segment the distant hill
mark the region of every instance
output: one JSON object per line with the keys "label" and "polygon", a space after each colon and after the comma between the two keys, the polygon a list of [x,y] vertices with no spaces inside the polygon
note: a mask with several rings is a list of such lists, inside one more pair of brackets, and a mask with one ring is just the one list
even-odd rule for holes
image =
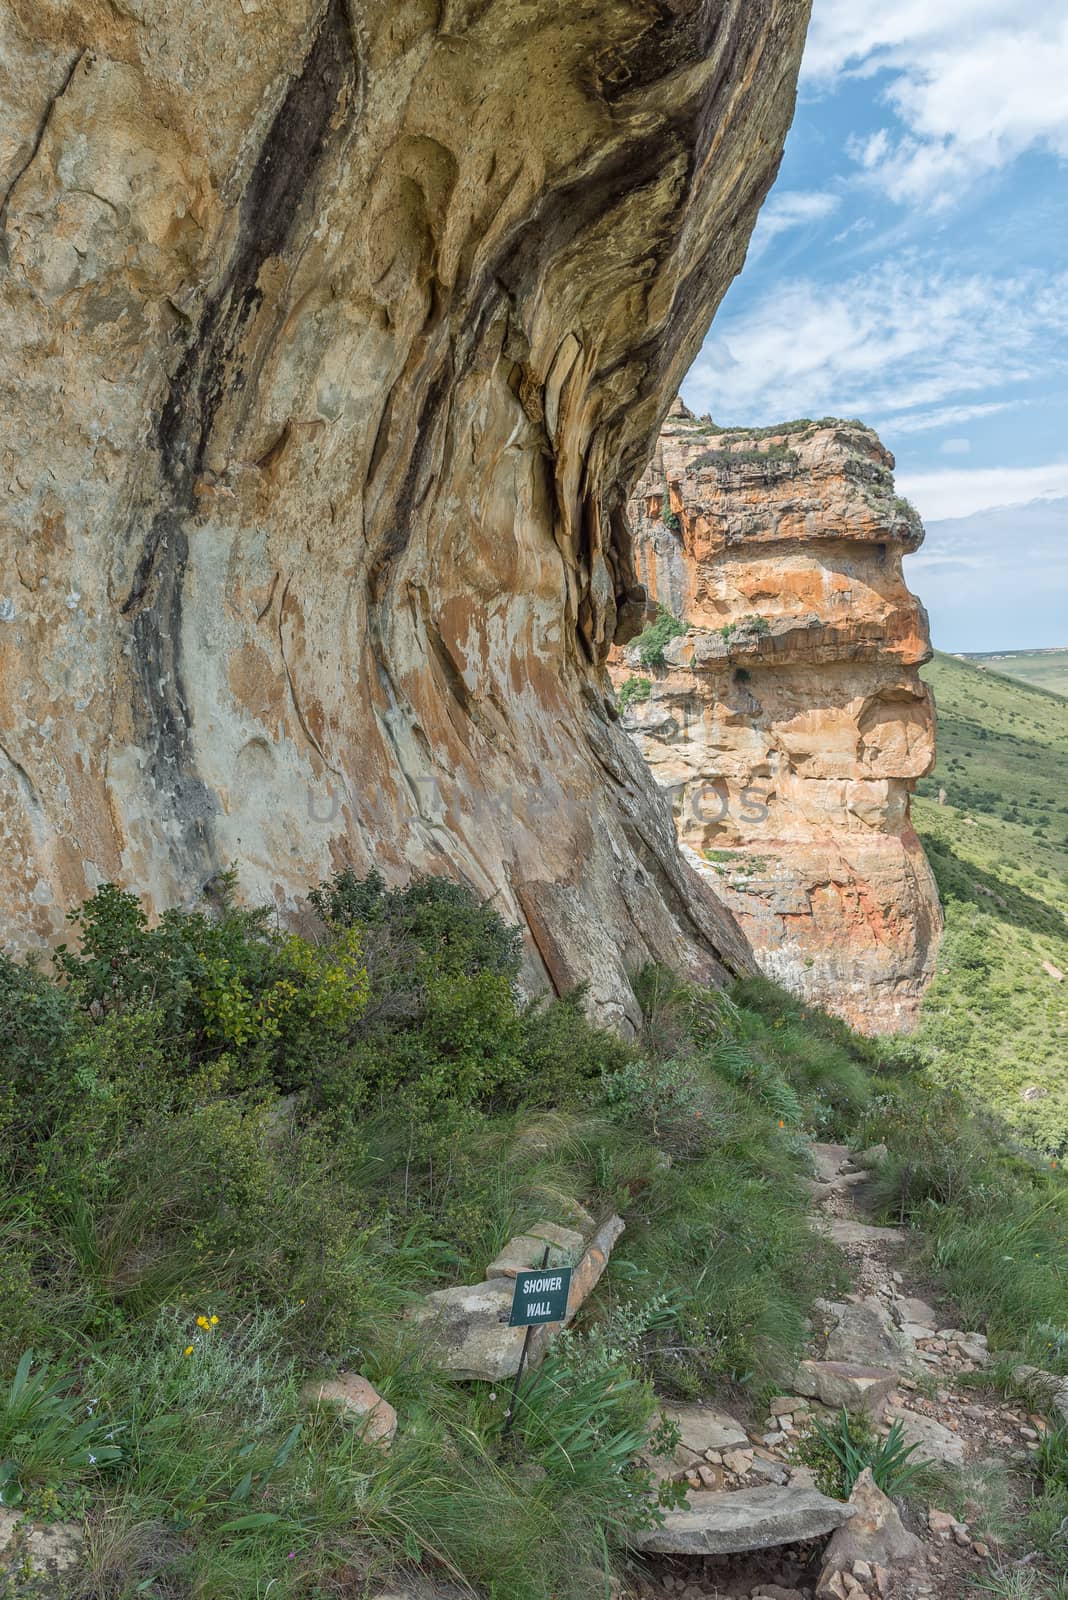
{"label": "distant hill", "polygon": [[1042,650],[965,653],[967,661],[983,668],[1062,695],[1068,695],[1068,648],[1040,649]]}
{"label": "distant hill", "polygon": [[1025,650],[1036,645],[1067,643],[1065,619],[1068,615],[1068,498],[1053,498],[1012,506],[990,508],[965,517],[926,522],[927,539],[919,552],[906,558],[905,575],[910,588],[920,596],[930,615],[932,638],[944,649],[958,651],[998,647]]}
{"label": "distant hill", "polygon": [[946,903],[947,930],[936,979],[925,1001],[920,1031],[948,1076],[973,1086],[978,1099],[997,1108],[1032,1141],[1053,1151],[1068,1149],[1068,698],[940,653],[921,674],[934,688],[938,712],[938,763],[935,775],[921,781],[912,811]]}

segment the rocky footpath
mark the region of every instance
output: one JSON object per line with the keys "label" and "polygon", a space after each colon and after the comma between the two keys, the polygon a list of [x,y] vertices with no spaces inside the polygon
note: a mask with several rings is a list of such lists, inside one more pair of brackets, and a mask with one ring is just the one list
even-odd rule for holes
{"label": "rocky footpath", "polygon": [[[987,1530],[981,1485],[986,1464],[1024,1465],[1049,1423],[1046,1414],[1064,1381],[1030,1374],[1044,1411],[1005,1401],[980,1382],[989,1360],[984,1333],[945,1326],[946,1316],[912,1290],[907,1237],[898,1229],[873,1226],[857,1214],[856,1199],[882,1150],[854,1158],[845,1146],[815,1144],[814,1225],[837,1239],[848,1262],[854,1289],[840,1302],[820,1301],[810,1355],[799,1364],[761,1422],[712,1405],[664,1405],[661,1415],[678,1426],[680,1443],[671,1459],[649,1461],[656,1477],[686,1483],[689,1508],[667,1514],[663,1528],[645,1539],[648,1566],[631,1591],[639,1600],[958,1600],[999,1556],[996,1534]],[[813,1469],[803,1462],[803,1440],[816,1418],[829,1422],[841,1406],[866,1413],[884,1437],[896,1423],[917,1459],[939,1469],[966,1494],[964,1521],[933,1499],[919,1507],[890,1500],[863,1470],[846,1505],[818,1492]]]}
{"label": "rocky footpath", "polygon": [[564,988],[586,979],[596,1015],[617,1025],[637,1016],[627,976],[652,955],[709,980],[751,959],[732,920],[679,859],[669,814],[606,697],[603,659],[642,624],[625,504],[669,404],[743,255],[791,118],[809,0],[682,0],[664,7],[609,0],[563,9],[554,1],[192,0],[182,5],[15,0],[0,16],[0,381],[5,508],[0,524],[0,911],[8,937],[26,948],[58,937],[66,911],[106,878],[143,886],[157,908],[184,899],[236,860],[248,896],[292,911],[308,885],[340,865],[454,873],[527,929],[530,979]]}
{"label": "rocky footpath", "polygon": [[738,917],[764,970],[798,995],[826,1007],[864,1031],[899,1031],[913,1024],[933,967],[942,922],[934,880],[909,818],[909,791],[934,762],[934,704],[917,671],[930,654],[926,614],[903,580],[901,561],[924,537],[917,514],[894,494],[892,457],[869,428],[832,420],[747,433],[717,431],[676,402],[632,502],[638,571],[652,598],[692,625],[689,633],[668,643],[663,666],[644,667],[633,647],[617,654],[611,671],[617,686],[635,679],[623,720],[671,801],[683,849]]}

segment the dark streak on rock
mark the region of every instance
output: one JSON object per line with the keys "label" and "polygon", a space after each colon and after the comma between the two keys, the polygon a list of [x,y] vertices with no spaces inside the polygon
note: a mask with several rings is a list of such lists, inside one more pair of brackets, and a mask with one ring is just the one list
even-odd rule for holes
{"label": "dark streak on rock", "polygon": [[141,693],[133,708],[137,737],[146,752],[147,775],[199,871],[212,866],[212,823],[217,801],[195,771],[181,654],[183,588],[188,556],[187,520],[195,514],[197,481],[203,471],[216,418],[223,399],[245,385],[240,344],[264,298],[259,275],[268,258],[283,255],[303,214],[331,138],[332,123],[342,97],[356,77],[355,45],[344,0],[330,0],[300,74],[293,79],[274,119],[241,200],[235,249],[223,282],[206,303],[195,335],[174,372],[156,427],[162,503],[147,532],[122,613],[132,614],[133,670]]}
{"label": "dark streak on rock", "polygon": [[6,226],[10,201],[13,191],[37,155],[51,121],[54,110],[59,100],[64,96],[72,81],[74,76],[86,53],[84,49],[79,49],[75,54],[61,84],[49,101],[41,118],[26,158],[13,175],[0,202],[0,266],[7,266],[8,252]]}

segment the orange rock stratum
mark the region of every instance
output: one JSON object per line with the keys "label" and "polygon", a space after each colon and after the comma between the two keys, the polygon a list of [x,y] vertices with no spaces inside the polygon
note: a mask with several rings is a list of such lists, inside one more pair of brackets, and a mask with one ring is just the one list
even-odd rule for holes
{"label": "orange rock stratum", "polygon": [[924,538],[916,512],[893,493],[893,459],[872,431],[857,423],[827,420],[746,434],[702,424],[676,401],[631,506],[639,575],[654,599],[693,626],[666,646],[664,666],[642,667],[633,645],[616,656],[613,678],[642,680],[623,717],[661,785],[670,792],[683,850],[736,914],[764,970],[801,996],[821,1003],[868,1032],[909,1028],[931,975],[942,923],[935,882],[909,818],[909,792],[934,763],[934,703],[917,670],[930,654],[926,613],[903,581],[901,558]]}

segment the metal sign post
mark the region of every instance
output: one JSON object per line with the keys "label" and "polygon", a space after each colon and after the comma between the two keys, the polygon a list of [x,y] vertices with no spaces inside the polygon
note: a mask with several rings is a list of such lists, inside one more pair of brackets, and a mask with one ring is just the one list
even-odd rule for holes
{"label": "metal sign post", "polygon": [[528,1353],[533,1327],[549,1323],[562,1323],[566,1318],[571,1278],[571,1268],[548,1268],[549,1246],[545,1247],[541,1268],[517,1272],[509,1323],[510,1327],[525,1327],[525,1334],[501,1437],[507,1438],[514,1420],[517,1396]]}

